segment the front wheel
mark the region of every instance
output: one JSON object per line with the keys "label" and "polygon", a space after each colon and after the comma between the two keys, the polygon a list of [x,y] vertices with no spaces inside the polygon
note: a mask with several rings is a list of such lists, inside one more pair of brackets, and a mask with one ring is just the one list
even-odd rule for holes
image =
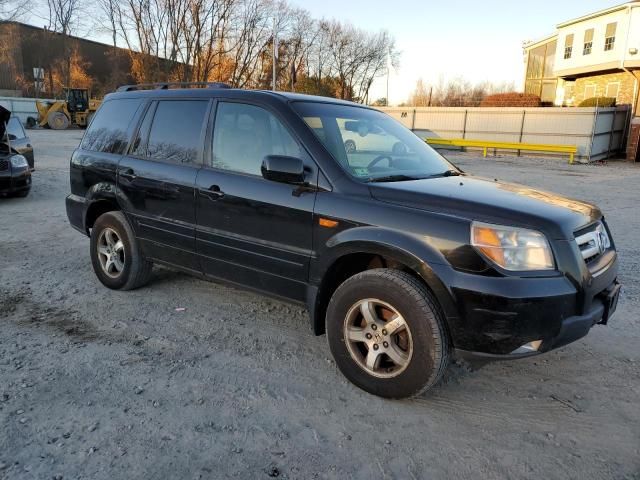
{"label": "front wheel", "polygon": [[70,124],[70,120],[64,113],[59,111],[50,112],[47,117],[47,123],[49,127],[54,130],[64,130],[68,128]]}
{"label": "front wheel", "polygon": [[139,243],[130,225],[123,213],[119,211],[112,211],[102,215],[96,220],[91,232],[90,253],[93,269],[99,280],[108,288],[119,290],[130,290],[141,287],[147,283],[151,275],[153,264],[146,259],[140,248]]}
{"label": "front wheel", "polygon": [[352,383],[370,393],[387,398],[405,398],[417,395],[433,386],[439,381],[449,362],[449,343],[441,311],[429,290],[413,276],[401,271],[386,269],[373,269],[353,276],[340,285],[332,297],[327,310],[326,327],[330,349],[340,370]]}

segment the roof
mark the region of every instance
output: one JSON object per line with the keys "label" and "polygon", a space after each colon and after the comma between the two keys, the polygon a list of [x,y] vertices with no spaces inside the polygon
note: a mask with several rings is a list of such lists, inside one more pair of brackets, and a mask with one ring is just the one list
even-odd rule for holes
{"label": "roof", "polygon": [[557,28],[563,28],[569,26],[573,24],[578,23],[602,16],[622,10],[623,10],[629,7],[640,7],[640,0],[633,0],[616,6],[601,10],[570,20],[561,23],[557,25]]}

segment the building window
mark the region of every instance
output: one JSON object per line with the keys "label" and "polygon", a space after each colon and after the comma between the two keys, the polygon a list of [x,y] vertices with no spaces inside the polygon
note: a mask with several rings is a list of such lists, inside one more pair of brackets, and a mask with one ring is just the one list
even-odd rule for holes
{"label": "building window", "polygon": [[616,33],[617,27],[617,23],[611,23],[606,26],[605,43],[604,51],[610,51],[614,49],[615,43]]}
{"label": "building window", "polygon": [[573,34],[570,34],[566,36],[565,40],[564,59],[570,59],[572,55],[574,36]]}
{"label": "building window", "polygon": [[584,40],[583,56],[584,55],[589,55],[591,54],[593,45],[594,29],[589,29],[585,31]]}
{"label": "building window", "polygon": [[564,90],[564,100],[563,105],[567,106],[571,106],[574,104],[575,86],[575,81],[568,81],[565,83]]}
{"label": "building window", "polygon": [[592,98],[596,96],[596,85],[592,84],[590,85],[585,86],[585,90],[584,99]]}
{"label": "building window", "polygon": [[543,102],[552,103],[555,101],[555,94],[557,87],[557,79],[554,74],[554,68],[557,45],[557,41],[553,40],[545,44],[540,45],[528,51],[528,61],[526,75],[525,92],[537,95],[541,98]]}
{"label": "building window", "polygon": [[606,92],[605,96],[609,98],[614,98],[618,99],[618,96],[620,87],[620,83],[618,82],[614,82],[612,83],[608,83],[606,88]]}

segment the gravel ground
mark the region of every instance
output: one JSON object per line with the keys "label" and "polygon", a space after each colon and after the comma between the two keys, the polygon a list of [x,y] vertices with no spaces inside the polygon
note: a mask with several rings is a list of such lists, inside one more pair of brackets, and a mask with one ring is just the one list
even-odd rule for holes
{"label": "gravel ground", "polygon": [[421,478],[640,479],[640,319],[639,166],[610,161],[608,165],[569,166],[560,160],[504,157],[481,159],[476,155],[451,155],[452,159],[469,172],[522,183],[593,201],[605,210],[621,255],[621,279],[624,288],[618,312],[609,327],[596,326],[587,338],[541,357],[490,365],[475,372],[453,364],[439,388],[410,401],[386,401],[366,394],[346,382],[332,362],[325,338],[312,336],[304,310],[223,285],[201,281],[169,270],[157,269],[150,286],[133,292],[113,292],[101,286],[90,268],[87,239],[69,227],[63,203],[68,190],[68,159],[82,132],[31,131],[37,154],[33,190],[27,199],[0,199],[0,479],[215,478]]}

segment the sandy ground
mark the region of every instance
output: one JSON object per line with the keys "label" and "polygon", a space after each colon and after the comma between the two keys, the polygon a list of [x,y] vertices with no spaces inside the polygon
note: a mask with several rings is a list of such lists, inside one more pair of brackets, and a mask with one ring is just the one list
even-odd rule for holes
{"label": "sandy ground", "polygon": [[197,280],[179,273],[157,269],[149,287],[127,293],[111,292],[99,284],[90,267],[87,239],[69,227],[63,203],[68,188],[68,159],[82,132],[32,131],[37,156],[32,193],[27,199],[0,199],[0,479],[214,478],[421,478],[640,479],[640,241],[639,187],[640,167],[617,162],[595,166],[567,166],[564,161],[506,157],[482,159],[472,154],[451,157],[467,171],[531,185],[596,202],[605,211],[620,252],[623,290],[619,311],[608,327],[596,326],[587,338],[539,358],[490,365],[476,372],[454,364],[441,385],[422,397],[408,401],[385,401],[356,389],[341,376],[330,356],[325,337],[313,337],[304,310],[229,287]]}

